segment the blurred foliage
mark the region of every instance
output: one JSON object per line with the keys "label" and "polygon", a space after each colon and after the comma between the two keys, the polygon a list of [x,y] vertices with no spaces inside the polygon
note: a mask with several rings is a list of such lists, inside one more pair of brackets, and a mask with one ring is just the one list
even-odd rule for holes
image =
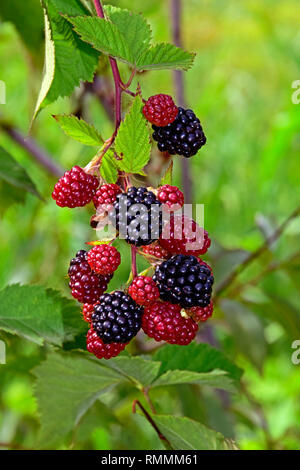
{"label": "blurred foliage", "polygon": [[[186,100],[202,121],[209,142],[199,154],[190,161],[195,203],[205,203],[205,227],[214,239],[209,258],[219,285],[250,251],[255,251],[273,231],[299,205],[299,180],[300,118],[299,107],[291,102],[293,80],[300,79],[300,11],[296,0],[268,0],[235,2],[231,0],[191,0],[184,3],[183,33],[184,47],[197,53],[194,67],[185,76]],[[299,259],[300,219],[296,217],[280,238],[242,272],[222,295],[212,320],[201,329],[199,339],[220,349],[244,371],[241,390],[233,395],[195,384],[153,388],[151,397],[159,412],[177,417],[184,415],[198,420],[236,442],[243,449],[300,449],[300,367],[291,363],[291,343],[300,337]],[[1,181],[0,268],[0,288],[12,284],[43,284],[70,297],[65,276],[69,260],[85,242],[96,238],[89,224],[92,208],[72,210],[58,208],[50,198],[55,179],[1,129],[3,123],[12,125],[27,135],[42,77],[43,33],[42,11],[38,0],[27,2],[2,0],[0,10],[0,58],[2,65],[0,79],[6,83],[7,104],[0,106],[0,144],[30,176],[43,200],[31,194],[22,195],[23,204],[11,204],[15,197]],[[7,365],[0,365],[0,442],[32,449],[36,446],[40,418],[33,392],[33,369],[38,371],[52,346],[35,344],[13,335],[13,330],[0,333],[7,346]],[[132,400],[144,398],[139,391],[124,384],[103,393],[79,422],[71,436],[62,439],[58,448],[109,449],[161,449],[162,445],[151,427],[142,416],[131,414]],[[87,121],[95,125],[106,140],[112,133],[112,124],[95,93],[83,93],[83,86],[75,91],[71,99],[59,99],[40,113],[31,131],[32,137],[64,168],[87,164],[94,154],[94,149],[73,141],[62,132],[52,115],[81,111]],[[155,41],[170,41],[169,2],[156,0],[120,0],[109,3],[143,13],[151,23]],[[172,72],[141,73],[134,81],[133,88],[140,82],[145,97],[158,92],[173,93]],[[123,262],[111,283],[111,289],[126,283],[129,272],[129,249],[119,242]],[[107,60],[101,59],[97,73],[105,79],[110,76]],[[14,306],[4,297],[2,310],[7,305],[6,316],[14,315]],[[175,183],[181,185],[180,166],[175,158]],[[140,350],[137,342],[130,347],[133,354]],[[126,65],[121,65],[122,75],[128,76]],[[145,268],[143,260],[139,260],[140,271]],[[17,309],[22,312],[22,296]]]}

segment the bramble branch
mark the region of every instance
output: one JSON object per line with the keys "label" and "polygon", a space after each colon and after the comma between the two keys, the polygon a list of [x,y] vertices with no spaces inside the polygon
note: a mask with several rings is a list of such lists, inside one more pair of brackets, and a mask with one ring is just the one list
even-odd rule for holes
{"label": "bramble branch", "polygon": [[45,169],[50,174],[56,177],[62,176],[64,172],[63,168],[52,159],[50,155],[38,146],[38,144],[30,137],[26,137],[18,130],[8,124],[4,123],[0,123],[0,128],[13,140],[18,144],[31,155],[39,165]]}
{"label": "bramble branch", "polygon": [[281,236],[289,224],[300,215],[300,206],[298,206],[284,221],[273,233],[272,235],[268,237],[260,247],[256,250],[248,255],[242,263],[236,267],[220,285],[216,288],[214,301],[236,280],[236,279],[248,266],[250,264],[262,255],[266,251],[267,251],[272,244]]}
{"label": "bramble branch", "polygon": [[[171,15],[172,29],[173,43],[178,47],[182,47],[181,30],[181,21],[182,5],[181,0],[171,0]],[[186,203],[189,204],[192,202],[192,179],[190,173],[189,160],[185,158],[181,158],[182,185]],[[184,84],[183,72],[180,70],[174,70],[173,73],[175,90],[176,98],[178,106],[185,107]]]}

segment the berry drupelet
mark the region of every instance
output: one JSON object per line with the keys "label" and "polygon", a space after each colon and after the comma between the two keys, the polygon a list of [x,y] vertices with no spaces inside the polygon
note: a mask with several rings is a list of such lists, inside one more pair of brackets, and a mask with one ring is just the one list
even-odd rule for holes
{"label": "berry drupelet", "polygon": [[116,292],[104,294],[100,298],[100,303],[95,306],[94,312],[92,315],[92,324],[95,331],[105,344],[112,343],[128,343],[137,333],[141,326],[141,319],[143,312],[143,308],[136,304],[136,302],[128,295],[121,291],[114,291]]}
{"label": "berry drupelet", "polygon": [[169,222],[165,224],[159,241],[162,247],[172,254],[187,254],[196,256],[205,254],[212,243],[207,232],[202,228],[193,220],[186,216],[175,216],[171,215]]}
{"label": "berry drupelet", "polygon": [[156,302],[147,307],[146,306],[142,321],[142,326],[143,330],[149,337],[153,338],[157,341],[165,341],[171,344],[187,345],[194,339],[198,329],[198,325],[190,318],[186,318],[181,315],[181,307],[168,302]]}
{"label": "berry drupelet", "polygon": [[148,305],[159,299],[160,294],[158,288],[156,284],[152,278],[148,276],[141,276],[136,277],[128,288],[128,292],[131,297],[140,305]]}
{"label": "berry drupelet", "polygon": [[95,273],[104,275],[108,274],[112,274],[119,266],[121,262],[121,256],[117,249],[113,246],[105,244],[95,246],[88,252],[87,259],[89,264],[91,268]]}
{"label": "berry drupelet", "polygon": [[147,120],[152,124],[159,126],[165,126],[172,123],[178,115],[178,108],[175,104],[171,96],[164,94],[159,94],[150,97],[147,101],[143,108],[143,113]]}
{"label": "berry drupelet", "polygon": [[196,154],[201,147],[207,142],[199,119],[195,115],[193,111],[189,109],[186,110],[180,107],[178,109],[178,114],[175,120],[170,124],[163,127],[155,125],[152,126],[153,130],[153,139],[157,141],[158,149],[163,152],[167,151],[171,154],[177,154],[188,158]]}
{"label": "berry drupelet", "polygon": [[119,355],[121,351],[123,351],[127,344],[121,343],[115,343],[105,344],[99,337],[93,329],[94,328],[90,328],[87,334],[87,350],[91,353],[95,355],[99,359],[109,359],[115,357]]}
{"label": "berry drupelet", "polygon": [[92,271],[87,260],[87,253],[85,250],[81,250],[76,253],[76,257],[71,260],[68,272],[70,280],[69,285],[73,297],[82,303],[94,304],[105,291],[112,276],[111,275],[101,276]]}
{"label": "berry drupelet", "polygon": [[153,278],[159,289],[161,299],[187,308],[195,306],[205,307],[210,303],[212,287],[214,280],[210,269],[205,265],[201,264],[198,258],[192,256],[180,255],[176,255],[157,266]]}
{"label": "berry drupelet", "polygon": [[70,171],[65,172],[63,177],[61,177],[54,187],[52,197],[56,202],[57,205],[61,207],[67,207],[72,208],[84,206],[91,201],[99,185],[98,179],[91,175],[85,173],[83,169],[78,166],[74,166]]}
{"label": "berry drupelet", "polygon": [[114,210],[109,212],[109,218],[111,222],[119,232],[119,237],[125,239],[127,242],[136,246],[148,245],[160,237],[162,230],[162,219],[161,202],[156,198],[155,194],[143,187],[130,187],[126,193],[118,194],[114,205]]}

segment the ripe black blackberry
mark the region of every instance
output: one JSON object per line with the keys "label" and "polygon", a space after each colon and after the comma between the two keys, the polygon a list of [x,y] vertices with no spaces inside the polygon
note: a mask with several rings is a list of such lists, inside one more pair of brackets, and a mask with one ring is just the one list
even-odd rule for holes
{"label": "ripe black blackberry", "polygon": [[178,115],[174,121],[166,126],[162,127],[151,125],[154,131],[153,135],[153,139],[157,141],[158,149],[163,152],[166,151],[172,154],[177,154],[188,158],[196,154],[201,147],[206,143],[206,139],[200,121],[191,109],[186,110],[180,107],[179,107]]}
{"label": "ripe black blackberry", "polygon": [[141,327],[141,320],[143,312],[143,308],[136,304],[136,302],[128,295],[121,291],[114,291],[116,292],[104,294],[100,298],[100,303],[95,306],[94,312],[92,315],[92,321],[93,329],[105,344],[112,343],[128,343],[137,333]]}
{"label": "ripe black blackberry", "polygon": [[209,305],[211,297],[212,287],[214,280],[212,273],[208,266],[201,263],[197,257],[191,256],[181,255],[176,255],[165,261],[157,267],[153,278],[157,285],[160,291],[160,295],[161,299],[186,308],[196,306],[204,307]]}
{"label": "ripe black blackberry", "polygon": [[149,245],[160,237],[162,230],[162,217],[161,202],[156,198],[155,194],[143,187],[130,187],[126,193],[118,194],[114,205],[114,209],[109,212],[109,218],[112,223],[119,232],[119,238],[124,238],[127,242],[136,246]]}

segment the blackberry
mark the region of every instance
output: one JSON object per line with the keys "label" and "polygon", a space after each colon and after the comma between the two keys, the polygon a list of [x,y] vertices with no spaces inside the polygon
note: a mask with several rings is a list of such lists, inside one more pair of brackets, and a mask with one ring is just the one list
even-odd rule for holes
{"label": "blackberry", "polygon": [[147,120],[151,123],[157,126],[165,126],[173,122],[178,114],[178,109],[173,100],[171,96],[164,94],[159,94],[150,97],[147,101],[143,108],[143,113]]}
{"label": "blackberry", "polygon": [[97,191],[96,192],[93,198],[93,202],[96,209],[101,213],[110,210],[113,203],[115,202],[117,194],[121,193],[122,189],[116,184],[110,183],[112,184],[107,184],[101,185]]}
{"label": "blackberry", "polygon": [[73,297],[77,299],[79,302],[91,304],[95,303],[107,288],[107,286],[113,275],[99,275],[92,271],[87,260],[87,253],[85,250],[81,250],[76,253],[76,257],[71,260],[68,272],[70,278],[69,285]]}
{"label": "blackberry", "polygon": [[105,344],[112,343],[127,343],[135,336],[141,327],[141,319],[143,312],[143,308],[136,304],[136,302],[128,295],[121,291],[114,291],[116,292],[104,294],[100,298],[100,303],[95,306],[94,312],[92,315],[92,324],[95,331]]}
{"label": "blackberry", "polygon": [[127,192],[117,195],[113,210],[109,212],[109,218],[111,222],[119,232],[119,237],[125,239],[127,242],[136,246],[148,245],[159,238],[162,232],[162,217],[161,202],[156,198],[155,194],[143,187],[130,187]]}
{"label": "blackberry", "polygon": [[186,110],[180,107],[178,109],[178,115],[174,121],[166,126],[162,127],[151,125],[154,131],[153,135],[153,139],[157,141],[158,149],[163,152],[167,151],[171,154],[177,154],[188,158],[196,154],[201,147],[206,143],[206,138],[199,120],[191,109]]}
{"label": "blackberry", "polygon": [[214,280],[211,271],[207,266],[203,264],[196,257],[189,255],[176,255],[157,266],[153,278],[157,285],[160,291],[160,295],[161,299],[186,308],[197,306],[204,307],[209,305],[211,297],[212,287]]}
{"label": "blackberry", "polygon": [[181,315],[181,308],[179,305],[175,305],[168,302],[155,302],[145,308],[145,312],[142,319],[142,326],[143,330],[149,337],[153,338],[157,341],[165,341],[171,344],[188,345],[195,337],[198,330],[198,325],[190,318],[186,318]]}
{"label": "blackberry", "polygon": [[117,249],[113,246],[105,244],[95,246],[88,252],[87,259],[89,264],[91,268],[95,273],[104,275],[108,274],[112,274],[119,266],[121,262],[121,256]]}
{"label": "blackberry", "polygon": [[61,207],[67,207],[72,208],[84,206],[91,201],[99,185],[98,179],[92,175],[87,174],[80,166],[74,166],[71,170],[67,171],[58,181],[54,187],[52,194],[52,198],[55,200],[57,205]]}
{"label": "blackberry", "polygon": [[206,253],[211,244],[208,232],[199,226],[195,221],[184,215],[177,216],[171,215],[169,222],[165,223],[162,234],[159,242],[164,249],[173,254],[182,254],[198,256]]}
{"label": "blackberry", "polygon": [[193,307],[187,310],[187,314],[197,323],[201,322],[205,322],[212,316],[213,312],[213,304],[211,301],[208,306],[204,307]]}
{"label": "blackberry", "polygon": [[136,277],[132,282],[128,289],[128,292],[133,299],[140,305],[148,305],[159,299],[160,294],[158,288],[152,278],[148,276],[141,276]]}
{"label": "blackberry", "polygon": [[[157,241],[152,244],[143,247],[141,253],[142,254],[151,261],[156,262],[157,260],[158,259],[162,259],[161,260],[170,258],[173,255],[170,253],[164,248],[160,245],[159,241]],[[153,258],[152,260],[150,259]]]}
{"label": "blackberry", "polygon": [[167,185],[163,185],[158,189],[158,193],[157,196],[158,200],[164,204],[163,209],[169,211],[167,212],[175,211],[182,207],[184,204],[184,196],[182,192],[175,186]]}
{"label": "blackberry", "polygon": [[123,351],[127,344],[119,343],[104,344],[102,340],[98,336],[92,328],[90,328],[87,334],[87,350],[98,358],[101,359],[109,359],[115,357],[119,355],[121,351]]}

